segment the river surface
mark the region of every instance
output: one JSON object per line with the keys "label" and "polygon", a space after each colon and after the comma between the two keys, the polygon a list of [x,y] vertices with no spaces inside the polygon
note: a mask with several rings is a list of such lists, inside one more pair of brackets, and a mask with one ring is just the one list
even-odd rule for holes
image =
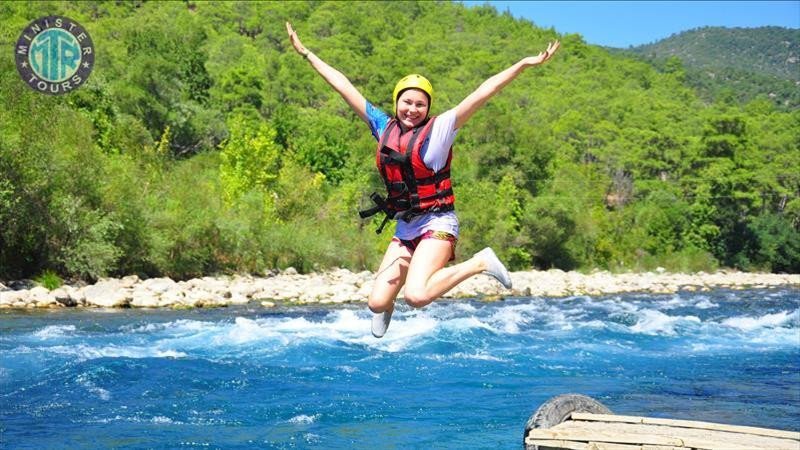
{"label": "river surface", "polygon": [[526,420],[542,402],[561,393],[581,393],[594,397],[616,413],[711,421],[800,431],[800,288],[780,289],[651,295],[647,294],[559,299],[513,298],[498,302],[446,301],[415,311],[399,303],[386,337],[376,340],[369,332],[370,316],[364,306],[268,308],[256,306],[187,310],[58,310],[38,312],[0,311],[0,449],[107,448],[200,448],[519,449]]}

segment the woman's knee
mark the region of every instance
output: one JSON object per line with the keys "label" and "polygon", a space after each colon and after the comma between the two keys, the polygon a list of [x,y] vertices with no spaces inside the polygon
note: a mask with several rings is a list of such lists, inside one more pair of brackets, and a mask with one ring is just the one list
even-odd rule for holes
{"label": "woman's knee", "polygon": [[423,289],[406,286],[404,294],[404,299],[408,305],[414,308],[420,308],[425,306],[432,302],[436,298],[431,298],[431,296]]}
{"label": "woman's knee", "polygon": [[389,309],[391,304],[394,299],[388,299],[384,296],[380,296],[373,292],[369,295],[368,300],[368,306],[371,311],[376,313],[383,312]]}

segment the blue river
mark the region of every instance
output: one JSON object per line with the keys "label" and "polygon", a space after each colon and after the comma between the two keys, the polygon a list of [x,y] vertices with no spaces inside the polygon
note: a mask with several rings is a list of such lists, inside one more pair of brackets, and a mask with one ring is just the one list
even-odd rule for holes
{"label": "blue river", "polygon": [[415,311],[399,303],[389,330],[384,339],[373,338],[369,331],[370,316],[364,306],[264,308],[257,306],[188,310],[104,310],[0,311],[0,449],[108,448],[133,449],[250,448],[419,449],[520,449],[525,422],[540,404],[561,393],[582,393],[596,398],[615,413],[710,421],[800,431],[800,288],[761,290],[565,298],[510,298],[499,302],[443,301]]}

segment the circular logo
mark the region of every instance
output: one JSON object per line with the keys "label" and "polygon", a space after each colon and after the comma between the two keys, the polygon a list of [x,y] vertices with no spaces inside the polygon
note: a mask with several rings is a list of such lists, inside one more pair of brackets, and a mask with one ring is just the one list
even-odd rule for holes
{"label": "circular logo", "polygon": [[38,92],[55,95],[68,93],[85,83],[94,66],[94,48],[88,32],[74,20],[61,16],[46,16],[33,21],[22,31],[15,48],[16,65],[21,77],[30,87]]}

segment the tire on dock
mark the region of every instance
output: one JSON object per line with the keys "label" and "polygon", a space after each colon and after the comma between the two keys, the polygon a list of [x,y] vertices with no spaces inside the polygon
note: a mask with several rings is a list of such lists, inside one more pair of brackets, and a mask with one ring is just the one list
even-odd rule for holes
{"label": "tire on dock", "polygon": [[536,450],[536,446],[527,446],[524,442],[531,429],[546,428],[551,428],[569,419],[571,414],[575,412],[601,414],[613,414],[610,410],[601,403],[588,396],[579,394],[563,394],[551,398],[540,406],[535,413],[531,415],[526,423],[523,438],[523,448],[530,450]]}

